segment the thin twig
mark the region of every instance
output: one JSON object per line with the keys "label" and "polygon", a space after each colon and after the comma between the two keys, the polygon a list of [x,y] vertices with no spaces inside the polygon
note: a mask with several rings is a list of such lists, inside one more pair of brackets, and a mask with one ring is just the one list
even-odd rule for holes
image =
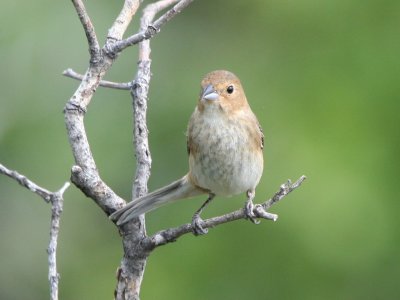
{"label": "thin twig", "polygon": [[49,191],[39,186],[25,176],[21,174],[16,171],[8,169],[4,165],[0,164],[0,173],[4,174],[14,179],[21,185],[40,196],[45,202],[49,203],[51,200],[52,192]]}
{"label": "thin twig", "polygon": [[[180,0],[161,0],[154,3],[147,5],[143,11],[143,15],[140,21],[140,31],[143,32],[150,26],[156,14],[170,6]],[[139,43],[139,70],[140,68],[140,62],[145,61],[151,61],[150,58],[151,49],[150,46],[150,39],[145,39]]]}
{"label": "thin twig", "polygon": [[124,49],[128,47],[138,43],[144,40],[152,38],[156,34],[160,31],[161,27],[164,25],[179,13],[187,6],[195,0],[181,0],[181,1],[155,21],[153,24],[149,24],[146,29],[141,30],[140,32],[120,41],[115,42],[108,50],[114,53],[119,53]]}
{"label": "thin twig", "polygon": [[11,170],[0,164],[0,173],[8,176],[13,179],[26,188],[35,193],[45,200],[48,204],[50,201],[52,208],[50,234],[50,241],[47,249],[48,257],[48,276],[50,287],[50,300],[58,300],[58,291],[59,275],[57,271],[56,259],[57,249],[57,243],[59,231],[59,227],[63,204],[63,194],[69,186],[71,184],[67,181],[62,188],[56,192],[51,192],[39,186],[25,176],[18,173],[18,172]]}
{"label": "thin twig", "polygon": [[[188,223],[180,226],[159,231],[152,236],[143,239],[143,246],[151,251],[155,248],[175,241],[184,234],[192,233],[192,227],[190,223]],[[303,174],[293,185],[290,180],[280,186],[279,191],[275,193],[275,195],[260,205],[256,205],[253,211],[256,215],[256,217],[276,221],[277,215],[268,213],[266,209],[270,207],[282,199],[292,191],[300,186],[306,178]],[[243,209],[240,209],[233,212],[223,215],[204,220],[202,226],[204,228],[211,228],[222,224],[241,219],[245,219],[246,217]]]}
{"label": "thin twig", "polygon": [[56,254],[57,250],[57,245],[60,223],[60,219],[63,208],[63,195],[67,188],[69,187],[70,183],[66,182],[62,188],[58,191],[52,194],[51,200],[52,206],[51,222],[50,237],[49,245],[47,250],[48,256],[49,271],[48,276],[49,281],[50,285],[50,299],[54,300],[58,299],[58,286],[60,277],[57,268]]}
{"label": "thin twig", "polygon": [[[98,85],[107,88],[109,88],[123,90],[130,90],[132,86],[132,82],[122,83],[113,82],[111,81],[101,80]],[[61,74],[67,77],[82,81],[84,77],[83,75],[76,72],[70,68],[67,69]]]}
{"label": "thin twig", "polygon": [[280,189],[273,197],[262,204],[262,207],[266,210],[270,208],[273,205],[295,189],[299,187],[306,179],[306,175],[303,175],[296,181],[292,184],[290,180],[280,186]]}
{"label": "thin twig", "polygon": [[98,62],[100,53],[100,48],[98,40],[95,31],[94,27],[83,3],[81,0],[72,0],[72,1],[77,13],[85,32],[88,41],[90,53],[91,61],[91,63],[95,63]]}

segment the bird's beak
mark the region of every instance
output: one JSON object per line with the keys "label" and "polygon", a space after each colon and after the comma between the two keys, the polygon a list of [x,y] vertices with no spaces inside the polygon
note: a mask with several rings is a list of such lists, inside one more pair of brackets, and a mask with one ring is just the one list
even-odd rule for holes
{"label": "bird's beak", "polygon": [[214,101],[218,99],[219,96],[212,85],[213,84],[209,84],[203,91],[201,98],[206,100],[210,100]]}

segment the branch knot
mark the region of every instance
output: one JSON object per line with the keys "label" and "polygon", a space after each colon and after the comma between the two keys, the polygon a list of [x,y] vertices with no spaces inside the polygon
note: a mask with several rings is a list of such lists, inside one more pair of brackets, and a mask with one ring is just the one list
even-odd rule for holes
{"label": "branch knot", "polygon": [[150,36],[148,37],[151,37],[160,32],[160,28],[155,27],[153,24],[149,24],[147,27],[146,33]]}
{"label": "branch knot", "polygon": [[118,42],[118,40],[114,38],[110,37],[108,37],[105,45],[102,50],[103,53],[112,60],[115,60],[122,49],[120,49],[117,47],[115,47],[116,42]]}
{"label": "branch knot", "polygon": [[64,113],[68,112],[72,112],[73,111],[77,112],[82,115],[85,115],[87,111],[88,110],[84,107],[79,104],[81,103],[76,103],[70,100],[71,101],[68,101],[63,111]]}

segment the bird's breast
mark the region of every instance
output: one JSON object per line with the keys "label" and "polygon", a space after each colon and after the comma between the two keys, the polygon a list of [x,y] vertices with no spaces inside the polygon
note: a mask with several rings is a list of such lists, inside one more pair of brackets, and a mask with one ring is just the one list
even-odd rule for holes
{"label": "bird's breast", "polygon": [[207,118],[207,116],[201,117],[197,116],[197,120],[192,120],[188,133],[188,139],[191,150],[189,160],[191,177],[195,184],[218,195],[229,196],[245,192],[250,189],[254,189],[258,183],[262,174],[263,166],[263,157],[259,139],[258,128],[253,127],[258,125],[241,119],[231,119],[220,117]]}

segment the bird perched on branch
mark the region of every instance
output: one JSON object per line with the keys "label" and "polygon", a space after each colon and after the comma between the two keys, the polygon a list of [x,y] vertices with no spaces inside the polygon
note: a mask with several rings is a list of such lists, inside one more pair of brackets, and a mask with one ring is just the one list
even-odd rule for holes
{"label": "bird perched on branch", "polygon": [[189,121],[187,132],[187,148],[189,156],[189,172],[179,180],[139,198],[135,199],[122,208],[113,213],[110,217],[117,225],[121,225],[140,215],[152,210],[166,203],[188,198],[202,194],[208,194],[208,198],[200,208],[194,214],[192,220],[192,228],[195,235],[207,233],[207,229],[202,227],[202,221],[200,215],[204,208],[216,196],[230,196],[246,192],[247,199],[244,208],[244,212],[247,218],[256,223],[256,217],[253,212],[253,199],[255,195],[255,189],[261,177],[263,170],[263,153],[264,139],[262,130],[256,117],[250,108],[240,81],[233,73],[221,69],[207,74],[201,82],[201,91],[197,106]]}

